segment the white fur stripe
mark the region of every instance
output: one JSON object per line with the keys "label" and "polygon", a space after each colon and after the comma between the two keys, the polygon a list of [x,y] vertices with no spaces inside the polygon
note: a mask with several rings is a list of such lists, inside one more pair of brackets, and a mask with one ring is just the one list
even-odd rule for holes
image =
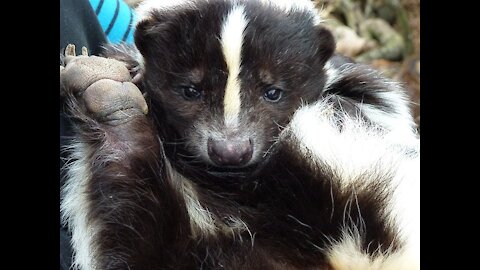
{"label": "white fur stripe", "polygon": [[[409,106],[409,99],[406,93],[398,83],[391,81],[385,81],[384,84],[385,90],[372,93],[377,99],[381,100],[381,103],[385,104],[392,108],[393,112],[388,112],[374,105],[361,102],[356,103],[363,114],[373,122],[390,131],[389,137],[396,136],[401,140],[402,136],[405,140],[416,139],[417,136],[415,123],[411,114]],[[351,63],[344,64],[339,68],[334,67],[330,59],[325,65],[324,68],[327,78],[324,88],[327,93],[332,85],[348,76],[350,72],[353,73],[360,68],[368,70],[374,76],[376,72],[368,67]]]}
{"label": "white fur stripe", "polygon": [[337,242],[331,243],[333,244],[327,252],[327,257],[333,270],[415,270],[419,270],[420,268],[419,260],[404,248],[394,252],[377,253],[371,256],[361,251],[361,238],[357,231],[344,232],[341,240]]}
{"label": "white fur stripe", "polygon": [[391,224],[396,224],[399,229],[399,238],[405,240],[403,248],[405,254],[408,254],[409,258],[418,262],[420,261],[420,173],[420,167],[419,156],[409,160],[405,160],[400,164],[392,183],[395,188],[389,207],[389,217]]}
{"label": "white fur stripe", "polygon": [[330,59],[325,63],[324,68],[324,70],[327,76],[327,79],[325,83],[324,89],[329,90],[330,86],[341,78],[339,75],[339,70],[333,66],[333,65]]}
{"label": "white fur stripe", "polygon": [[224,115],[226,123],[236,122],[237,121],[241,106],[239,73],[241,69],[242,46],[244,37],[244,32],[248,22],[244,13],[245,11],[243,6],[237,5],[230,12],[223,23],[221,35],[221,42],[223,53],[228,70],[228,75],[227,84],[225,89],[224,102]]}
{"label": "white fur stripe", "polygon": [[202,238],[206,236],[216,237],[219,233],[230,237],[242,239],[241,233],[246,230],[251,236],[253,242],[253,237],[248,227],[244,221],[237,217],[233,216],[224,216],[220,218],[209,210],[207,207],[203,206],[198,196],[197,187],[189,180],[172,168],[171,165],[164,155],[166,173],[171,176],[169,178],[174,180],[172,183],[177,191],[178,190],[185,202],[185,206],[190,220],[190,226],[192,233],[192,237],[196,239]]}
{"label": "white fur stripe", "polygon": [[396,172],[401,163],[412,158],[405,156],[403,151],[414,151],[419,152],[419,141],[413,133],[405,132],[403,137],[392,135],[398,131],[383,130],[370,126],[359,118],[353,118],[347,115],[343,115],[344,120],[342,130],[338,130],[336,117],[342,116],[343,112],[337,110],[325,99],[310,106],[297,110],[290,124],[292,131],[303,147],[314,154],[319,161],[328,165],[337,172],[348,187],[349,181],[355,180],[366,171],[372,170],[372,166],[380,167],[383,173]]}
{"label": "white fur stripe", "polygon": [[344,119],[342,129],[338,129],[336,120],[343,112],[336,110],[326,99],[298,110],[282,136],[292,135],[301,145],[300,149],[305,155],[312,156],[311,166],[316,167],[320,164],[326,165],[332,169],[338,177],[342,188],[349,188],[353,182],[359,179],[366,180],[362,175],[366,173],[374,173],[380,176],[391,176],[386,188],[393,192],[387,203],[387,209],[388,221],[395,225],[400,231],[398,238],[404,243],[400,251],[393,253],[383,253],[373,257],[368,256],[361,248],[361,231],[355,231],[351,228],[344,232],[343,239],[334,243],[329,254],[330,261],[336,270],[352,269],[369,270],[419,269],[420,249],[420,194],[419,163],[420,153],[419,140],[413,133],[409,132],[410,128],[407,124],[400,128],[406,132],[400,132],[396,129],[392,130],[379,129],[364,122],[359,118],[343,115]]}
{"label": "white fur stripe", "polygon": [[73,263],[71,268],[85,270],[96,269],[94,255],[96,251],[96,246],[93,240],[99,229],[98,225],[88,221],[88,213],[91,212],[87,195],[87,184],[91,177],[90,172],[90,167],[88,161],[90,157],[90,151],[87,145],[80,143],[71,146],[73,151],[72,154],[73,162],[67,165],[67,177],[65,185],[62,189],[62,197],[61,208],[62,220],[64,224],[68,224],[69,228],[72,233]]}
{"label": "white fur stripe", "polygon": [[180,191],[183,196],[189,217],[190,217],[190,224],[194,239],[203,235],[208,235],[215,236],[217,232],[218,228],[216,223],[214,214],[212,213],[200,203],[194,187],[192,183],[179,174],[175,173],[173,179],[178,179],[180,183]]}

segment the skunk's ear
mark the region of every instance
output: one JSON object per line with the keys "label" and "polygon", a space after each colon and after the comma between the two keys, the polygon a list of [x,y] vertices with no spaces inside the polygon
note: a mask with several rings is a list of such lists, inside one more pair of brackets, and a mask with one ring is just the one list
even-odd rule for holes
{"label": "skunk's ear", "polygon": [[316,32],[317,30],[318,46],[318,50],[317,54],[319,58],[323,65],[331,56],[332,56],[335,50],[336,46],[335,38],[334,37],[330,30],[322,26],[317,26]]}
{"label": "skunk's ear", "polygon": [[168,23],[171,19],[169,14],[156,10],[151,10],[148,14],[144,14],[142,18],[136,23],[136,27],[134,35],[134,40],[136,46],[140,52],[144,56],[149,54],[149,50],[153,50],[160,46],[162,41],[165,41],[168,30]]}

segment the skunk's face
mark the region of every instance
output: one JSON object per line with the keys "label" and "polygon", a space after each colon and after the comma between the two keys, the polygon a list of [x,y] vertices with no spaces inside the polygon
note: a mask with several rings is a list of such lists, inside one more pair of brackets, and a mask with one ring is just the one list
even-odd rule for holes
{"label": "skunk's face", "polygon": [[168,143],[183,143],[190,154],[198,157],[204,162],[221,167],[241,167],[253,165],[265,157],[280,132],[288,123],[295,110],[302,104],[316,100],[321,93],[325,80],[323,66],[334,50],[333,36],[321,26],[314,26],[312,15],[305,11],[286,12],[273,8],[267,8],[258,4],[249,3],[233,6],[228,2],[214,2],[215,4],[197,4],[195,8],[177,8],[167,11],[153,11],[137,25],[136,44],[143,57],[144,67],[143,78],[152,101],[153,111],[163,114],[166,124],[175,129],[182,140]]}

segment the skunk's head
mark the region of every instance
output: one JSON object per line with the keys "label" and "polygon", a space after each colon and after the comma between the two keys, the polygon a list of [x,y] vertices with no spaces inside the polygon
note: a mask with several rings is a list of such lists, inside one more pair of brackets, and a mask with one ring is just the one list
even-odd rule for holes
{"label": "skunk's head", "polygon": [[140,52],[143,66],[143,79],[155,113],[158,119],[164,119],[165,123],[159,123],[173,128],[181,139],[171,143],[182,143],[191,155],[199,157],[202,161],[220,167],[242,167],[256,164],[266,155],[282,129],[288,124],[293,113],[300,105],[316,100],[321,93],[326,79],[322,68],[333,52],[335,46],[332,34],[322,27],[310,1],[296,1],[292,4],[282,1],[265,0],[261,1],[183,1],[148,2],[140,7],[135,38],[135,42]]}

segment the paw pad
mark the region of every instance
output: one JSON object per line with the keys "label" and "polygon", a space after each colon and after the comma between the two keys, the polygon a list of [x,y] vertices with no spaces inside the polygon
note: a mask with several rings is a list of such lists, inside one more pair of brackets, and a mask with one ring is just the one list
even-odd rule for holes
{"label": "paw pad", "polygon": [[148,109],[145,99],[136,85],[132,83],[132,79],[128,70],[124,63],[117,60],[95,56],[88,56],[88,50],[83,46],[81,55],[76,56],[74,45],[70,44],[65,49],[64,67],[60,66],[60,78],[63,91],[73,93],[79,100],[83,100],[86,109],[97,118],[107,120],[113,119],[116,120],[123,115],[129,116],[136,111],[147,115]]}

